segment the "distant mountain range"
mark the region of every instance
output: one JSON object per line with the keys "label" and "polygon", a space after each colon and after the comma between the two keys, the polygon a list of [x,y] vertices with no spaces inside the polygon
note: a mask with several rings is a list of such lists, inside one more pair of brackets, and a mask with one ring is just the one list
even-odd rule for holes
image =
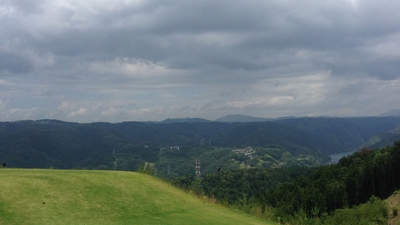
{"label": "distant mountain range", "polygon": [[214,121],[201,118],[187,118],[189,117],[183,118],[170,118],[157,122],[158,123],[188,123],[207,122],[219,122],[230,123],[239,122],[243,123],[252,122],[260,122],[271,121],[275,119],[269,118],[255,117],[251,116],[236,114],[233,115],[229,115],[221,117],[215,120]]}
{"label": "distant mountain range", "polygon": [[229,115],[219,118],[214,121],[219,122],[230,122],[228,123],[237,122],[244,122],[242,123],[251,122],[260,122],[271,121],[275,119],[270,118],[266,118],[249,116],[237,114],[234,115]]}
{"label": "distant mountain range", "polygon": [[[192,171],[192,158],[207,155],[209,161],[203,160],[204,164],[213,165],[214,160],[223,156],[214,156],[216,148],[244,148],[248,147],[279,148],[297,157],[313,155],[328,160],[330,154],[354,150],[361,146],[377,147],[391,145],[395,141],[400,139],[400,117],[367,117],[349,118],[304,117],[296,118],[277,119],[263,122],[217,122],[196,118],[172,119],[160,122],[90,123],[73,123],[54,120],[23,121],[11,122],[0,122],[0,162],[6,163],[12,167],[43,168],[79,168],[135,170],[143,162],[155,162],[156,167],[163,164],[163,168],[179,169],[174,167],[167,159],[173,159],[177,157],[182,160],[174,165],[186,165],[187,170],[180,169],[180,171]],[[241,118],[251,121],[252,117],[235,116],[233,121],[237,121]]]}
{"label": "distant mountain range", "polygon": [[[269,118],[257,117],[239,114],[233,114],[231,115],[227,115],[214,120],[214,122],[222,122],[231,123],[238,122],[242,123],[255,122],[263,122],[277,120],[281,120],[297,118],[302,118],[300,117],[287,117],[273,118]],[[158,123],[183,123],[187,122],[191,123],[196,122],[211,122],[213,121],[201,118],[191,118],[185,117],[187,118],[169,118]],[[400,109],[393,109],[383,113],[376,116],[378,117],[400,117]],[[334,118],[332,117],[326,116],[322,116],[318,118]]]}
{"label": "distant mountain range", "polygon": [[360,146],[360,150],[363,146],[370,148],[371,149],[384,148],[388,146],[392,146],[394,142],[400,140],[400,126],[397,127],[388,131],[378,133],[369,138],[369,139]]}
{"label": "distant mountain range", "polygon": [[380,117],[389,117],[391,116],[400,117],[400,109],[394,109],[390,110],[386,112],[379,115],[377,116]]}
{"label": "distant mountain range", "polygon": [[212,122],[212,121],[201,118],[191,118],[185,117],[187,118],[177,118],[171,119],[169,118],[165,120],[158,122],[161,123],[190,123],[207,122]]}

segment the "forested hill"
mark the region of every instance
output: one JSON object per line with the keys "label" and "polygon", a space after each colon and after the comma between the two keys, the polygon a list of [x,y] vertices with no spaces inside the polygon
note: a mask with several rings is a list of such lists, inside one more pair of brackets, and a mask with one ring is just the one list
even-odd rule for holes
{"label": "forested hill", "polygon": [[[400,168],[400,140],[392,146],[372,151],[365,147],[360,151],[343,158],[336,164],[310,168],[306,167],[291,167],[268,170],[259,169],[239,170],[228,170],[206,175],[201,179],[195,179],[194,175],[173,179],[172,184],[211,197],[224,204],[247,210],[255,205],[273,209],[275,216],[281,224],[361,224],[387,224],[388,214],[387,206],[380,199],[387,198],[400,188],[400,176],[398,176],[398,168]],[[392,211],[392,215],[396,216],[398,212],[397,203],[393,203],[396,207],[395,211]]]}
{"label": "forested hill", "polygon": [[[296,127],[308,133],[313,137],[313,141],[318,147],[322,151],[329,154],[353,150],[358,147],[362,147],[366,145],[371,148],[374,143],[378,147],[387,147],[385,146],[379,146],[378,142],[384,139],[376,140],[370,143],[364,143],[375,135],[388,132],[399,127],[400,125],[400,117],[364,117],[342,118],[300,118],[280,120],[274,121],[277,123]],[[392,138],[389,142],[385,143],[392,145],[396,138]]]}
{"label": "forested hill", "polygon": [[[12,167],[61,168],[86,168],[136,170],[143,162],[153,162],[165,169],[177,171],[184,174],[192,171],[192,161],[194,157],[206,157],[209,161],[203,161],[205,166],[216,166],[229,160],[246,161],[241,157],[226,156],[233,151],[227,148],[261,147],[257,151],[265,153],[264,158],[260,157],[251,161],[252,165],[256,165],[258,161],[266,165],[280,165],[289,157],[302,157],[312,155],[322,160],[328,160],[327,155],[332,153],[348,151],[358,147],[374,135],[394,129],[400,126],[400,117],[391,117],[375,118],[302,118],[249,123],[196,122],[184,123],[146,123],[142,122],[106,123],[74,123],[52,120],[6,122],[0,123],[0,160]],[[178,164],[185,164],[184,168],[179,168]],[[213,160],[226,160],[217,162]]]}

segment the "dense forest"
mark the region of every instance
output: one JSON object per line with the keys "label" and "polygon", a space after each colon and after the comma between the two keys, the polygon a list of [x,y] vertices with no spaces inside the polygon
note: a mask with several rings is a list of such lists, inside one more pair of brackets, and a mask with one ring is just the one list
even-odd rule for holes
{"label": "dense forest", "polygon": [[[154,163],[156,169],[159,176],[170,178],[194,173],[194,159],[201,158],[202,174],[212,173],[220,167],[224,169],[259,168],[277,168],[289,166],[319,166],[329,161],[329,155],[333,153],[351,151],[365,145],[375,147],[396,139],[399,135],[400,117],[363,117],[361,118],[292,118],[261,122],[237,123],[213,122],[196,119],[185,122],[170,120],[158,123],[152,122],[92,123],[82,124],[51,120],[4,122],[0,123],[0,160],[7,163],[10,167],[34,168],[91,169],[124,170],[136,171],[144,162]],[[251,156],[238,153],[237,149],[252,148]]]}
{"label": "dense forest", "polygon": [[[376,204],[377,214],[372,215],[381,222],[376,224],[385,224],[388,214],[384,205],[379,199],[384,199],[400,188],[400,177],[398,173],[400,166],[400,141],[396,141],[393,146],[371,151],[365,147],[360,151],[343,158],[336,164],[314,167],[289,167],[270,170],[257,169],[239,170],[229,170],[217,172],[203,176],[200,180],[191,175],[174,179],[172,183],[179,187],[203,194],[224,204],[232,206],[259,205],[264,210],[268,207],[272,208],[276,218],[286,218],[303,213],[308,217],[312,215],[316,218],[323,218],[327,220],[335,220],[337,225],[340,217],[334,217],[335,213],[342,215],[353,211],[343,211],[337,210],[349,208],[356,209],[360,204],[369,203],[357,209],[372,208],[371,204]],[[347,224],[350,221],[343,221],[339,224]],[[355,218],[361,214],[354,214]]]}
{"label": "dense forest", "polygon": [[[146,172],[168,180],[175,185],[199,195],[204,195],[217,202],[249,212],[255,210],[261,214],[270,213],[278,222],[291,221],[290,224],[306,224],[292,222],[300,218],[313,219],[309,224],[346,224],[342,218],[356,218],[362,224],[374,217],[378,218],[378,224],[383,224],[388,215],[381,200],[400,188],[400,178],[396,172],[400,165],[400,142],[394,140],[400,140],[400,117],[364,117],[362,118],[292,118],[261,122],[239,123],[213,122],[196,120],[189,122],[166,121],[161,123],[147,122],[101,123],[92,123],[84,124],[50,120],[6,122],[0,123],[0,160],[10,167],[34,168],[87,169],[122,170]],[[329,154],[358,150],[352,155],[343,158],[336,164],[326,165],[330,158]],[[195,177],[195,159],[201,160],[201,179]]]}

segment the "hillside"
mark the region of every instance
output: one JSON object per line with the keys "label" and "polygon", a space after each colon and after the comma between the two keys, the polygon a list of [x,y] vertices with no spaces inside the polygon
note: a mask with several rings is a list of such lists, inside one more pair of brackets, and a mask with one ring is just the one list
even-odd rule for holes
{"label": "hillside", "polygon": [[173,187],[168,184],[153,177],[141,174],[129,172],[102,171],[52,170],[3,169],[0,172],[1,189],[0,196],[0,224],[17,225],[30,224],[117,224],[169,224],[174,225],[185,224],[216,224],[220,225],[243,224],[255,225],[260,224],[272,224],[239,212],[235,212],[221,206],[201,200]]}
{"label": "hillside", "polygon": [[389,216],[389,223],[387,224],[391,224],[395,225],[400,224],[400,215],[393,215],[393,211],[396,211],[397,208],[397,212],[400,207],[400,195],[399,191],[395,191],[393,195],[392,195],[384,201],[386,202],[388,206]]}
{"label": "hillside", "polygon": [[245,123],[246,122],[262,122],[275,120],[270,118],[265,118],[249,116],[237,114],[233,115],[230,115],[224,116],[215,120],[217,122],[229,122],[227,123],[241,122]]}
{"label": "hillside", "polygon": [[[0,162],[6,162],[9,167],[28,168],[91,169],[126,170],[135,171],[145,162],[152,162],[161,174],[167,174],[170,176],[193,174],[193,163],[195,158],[202,158],[202,170],[206,173],[213,172],[220,167],[233,169],[241,167],[264,168],[279,167],[289,165],[315,166],[329,161],[329,155],[334,153],[350,151],[359,147],[375,135],[387,132],[400,126],[400,117],[366,117],[364,118],[289,118],[274,121],[243,123],[201,122],[178,122],[164,123],[142,122],[106,123],[102,122],[82,124],[51,120],[0,122]],[[250,147],[255,150],[253,157],[232,154],[232,150]],[[392,144],[398,136],[394,136],[384,143]]]}
{"label": "hillside", "polygon": [[159,123],[193,123],[206,122],[210,122],[212,121],[200,118],[175,118],[173,119],[169,118],[167,119],[166,119],[162,121],[158,122]]}
{"label": "hillside", "polygon": [[[311,136],[310,142],[324,153],[329,154],[350,151],[354,150],[363,145],[365,141],[372,137],[373,135],[391,130],[400,125],[400,117],[365,117],[343,118],[326,118],[322,117],[310,118],[307,117],[303,118],[287,119],[275,121],[275,122],[284,125],[296,127]],[[393,142],[390,143],[392,146]]]}
{"label": "hillside", "polygon": [[377,116],[382,117],[390,117],[394,116],[399,117],[400,115],[400,109],[392,109],[388,111]]}
{"label": "hillside", "polygon": [[383,148],[389,146],[391,146],[394,141],[399,140],[400,140],[400,126],[397,127],[391,130],[373,135],[373,136],[366,141],[363,145],[364,146],[365,146],[372,149]]}
{"label": "hillside", "polygon": [[[180,187],[188,189],[204,190],[204,194],[217,200],[233,206],[258,205],[272,207],[275,218],[282,218],[285,224],[325,224],[346,225],[351,221],[353,225],[376,224],[385,225],[387,220],[395,215],[392,211],[393,207],[398,207],[398,194],[386,201],[390,203],[389,212],[393,213],[389,217],[387,205],[380,199],[386,199],[400,188],[400,178],[397,173],[400,166],[400,141],[396,141],[393,146],[380,149],[371,150],[365,147],[361,150],[341,159],[335,164],[309,168],[305,167],[289,167],[272,170],[257,169],[220,171],[214,174],[204,175],[200,182],[193,177],[188,176],[174,179],[173,183]],[[317,223],[293,223],[299,216],[313,220]],[[323,223],[319,223],[318,220],[324,220]]]}

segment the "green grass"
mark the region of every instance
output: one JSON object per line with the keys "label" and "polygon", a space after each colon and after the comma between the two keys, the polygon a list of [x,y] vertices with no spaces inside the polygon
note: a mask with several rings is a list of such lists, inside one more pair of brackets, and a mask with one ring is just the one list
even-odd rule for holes
{"label": "green grass", "polygon": [[60,170],[13,169],[0,169],[0,223],[9,225],[16,224],[20,225],[27,224],[31,225],[38,224],[83,224],[87,225],[94,224],[98,225],[105,224],[150,224],[177,225],[182,224],[200,225],[212,224],[225,225],[239,224],[243,225],[274,224],[256,218],[237,211],[233,211],[223,207],[192,196],[162,181],[147,175],[130,172],[108,171]]}

